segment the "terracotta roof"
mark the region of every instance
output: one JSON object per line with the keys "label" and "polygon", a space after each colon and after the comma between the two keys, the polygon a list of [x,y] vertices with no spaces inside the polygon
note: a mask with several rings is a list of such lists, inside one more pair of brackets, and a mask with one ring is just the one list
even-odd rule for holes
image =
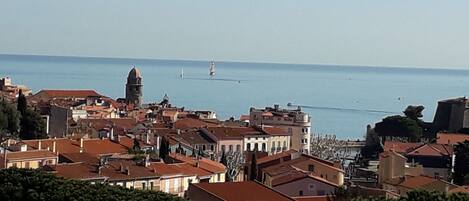
{"label": "terracotta roof", "polygon": [[99,163],[99,159],[96,157],[90,154],[85,152],[86,153],[63,153],[59,154],[65,159],[73,163],[81,162],[89,164],[97,164]]}
{"label": "terracotta roof", "polygon": [[390,154],[393,154],[400,157],[406,159],[406,160],[408,159],[404,156],[400,154],[393,150],[389,150],[391,151],[385,151],[381,153],[380,154],[380,158],[386,158],[390,156],[392,155]]}
{"label": "terracotta roof", "polygon": [[435,179],[430,177],[422,176],[416,176],[412,177],[406,177],[406,179],[401,183],[399,185],[407,188],[411,188],[411,189],[420,187],[433,182],[437,180]]}
{"label": "terracotta roof", "polygon": [[250,119],[250,115],[241,115],[239,119],[239,120],[244,121],[249,121]]}
{"label": "terracotta roof", "polygon": [[174,124],[174,128],[178,129],[182,129],[199,128],[213,126],[218,126],[219,124],[211,122],[205,121],[199,119],[191,118],[184,118],[177,120]]}
{"label": "terracotta roof", "polygon": [[255,129],[251,127],[227,127],[223,126],[225,127],[209,127],[205,129],[208,133],[209,132],[221,140],[230,139],[243,139],[244,135],[255,134],[261,134],[260,132]]}
{"label": "terracotta roof", "polygon": [[208,159],[203,158],[198,160],[194,158],[181,155],[181,154],[172,153],[169,155],[172,159],[173,158],[182,162],[185,162],[194,166],[197,166],[205,170],[214,173],[221,173],[226,171],[226,167],[222,164]]}
{"label": "terracotta roof", "polygon": [[279,159],[284,157],[291,156],[292,153],[296,153],[298,151],[291,149],[284,152],[279,153],[264,157],[257,159],[257,164],[260,164],[268,162]]}
{"label": "terracotta roof", "polygon": [[[119,143],[112,141],[109,139],[83,139],[83,151],[97,157],[102,154],[127,153],[129,148],[133,148],[133,139],[126,136],[120,136],[120,141]],[[80,153],[80,140],[77,141],[64,138],[60,139],[52,139],[40,140],[42,149],[49,147],[51,151],[53,142],[56,141],[56,149],[60,154],[65,153]],[[38,148],[39,140],[26,140],[22,141],[30,147],[36,149]]]}
{"label": "terracotta roof", "polygon": [[295,200],[291,198],[274,190],[255,182],[249,181],[243,182],[235,182],[213,183],[201,183],[191,184],[191,187],[197,188],[201,190],[205,191],[223,200],[228,201],[288,201]]}
{"label": "terracotta roof", "polygon": [[86,125],[91,125],[91,127],[97,131],[107,127],[115,126],[113,131],[117,134],[121,134],[121,135],[125,134],[126,129],[127,131],[137,126],[137,120],[133,118],[101,118],[99,119],[82,119],[78,120],[78,123]]}
{"label": "terracotta roof", "polygon": [[451,156],[453,153],[453,149],[451,146],[438,144],[425,144],[406,154],[408,155],[417,156]]}
{"label": "terracotta roof", "polygon": [[[25,160],[32,159],[51,158],[55,158],[58,156],[57,155],[50,151],[46,150],[32,150],[28,151],[23,151],[11,152],[7,152],[7,159],[10,160]],[[2,153],[1,157],[3,158],[4,156]]]}
{"label": "terracotta roof", "polygon": [[98,175],[97,168],[97,166],[79,162],[76,163],[62,163],[54,165],[47,165],[47,166],[43,168],[47,171],[52,171],[59,176],[66,178],[73,179],[84,180],[105,179],[105,177],[101,175]]}
{"label": "terracotta roof", "polygon": [[280,136],[288,135],[292,135],[290,134],[284,129],[279,127],[265,126],[263,127],[263,131],[270,135],[282,135]]}
{"label": "terracotta roof", "polygon": [[85,98],[91,96],[103,96],[94,90],[74,90],[68,89],[70,90],[42,90],[35,94],[34,96],[38,94],[44,93],[46,95],[50,97],[48,98],[67,98],[71,97],[78,98]]}
{"label": "terracotta roof", "polygon": [[386,141],[384,145],[384,151],[389,151],[392,149],[398,153],[407,153],[424,144],[422,143],[412,143],[400,142],[390,141]]}
{"label": "terracotta roof", "polygon": [[196,176],[203,177],[213,175],[213,173],[207,171],[201,168],[196,167],[190,164],[186,163],[167,164],[161,163],[151,163],[149,167],[148,168],[152,169],[158,175],[163,177],[166,176],[175,176],[179,175],[190,176]]}
{"label": "terracotta roof", "polygon": [[453,189],[449,190],[449,193],[464,193],[469,194],[469,186],[461,186],[457,187]]}
{"label": "terracotta roof", "polygon": [[292,197],[297,201],[328,201],[331,200],[327,197],[329,196],[304,196],[302,197]]}
{"label": "terracotta roof", "polygon": [[467,134],[449,133],[437,133],[437,144],[447,144],[452,145],[469,140],[469,135]]}

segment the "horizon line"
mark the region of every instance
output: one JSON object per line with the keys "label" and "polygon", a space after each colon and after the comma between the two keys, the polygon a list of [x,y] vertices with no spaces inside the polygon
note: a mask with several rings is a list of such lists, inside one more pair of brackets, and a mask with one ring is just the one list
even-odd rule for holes
{"label": "horizon line", "polygon": [[[433,67],[413,66],[397,66],[375,65],[365,65],[343,64],[319,63],[299,63],[277,62],[251,61],[227,60],[214,60],[214,61],[230,63],[240,63],[263,64],[286,65],[293,65],[316,66],[324,66],[343,67],[347,68],[352,67],[357,67],[391,69],[405,69],[428,70],[444,70],[465,71],[469,71],[469,70],[461,67],[445,67],[437,66]],[[68,58],[72,59],[76,58],[91,59],[105,59],[128,60],[135,60],[158,61],[181,61],[188,62],[192,61],[199,62],[206,62],[213,61],[213,59],[209,59],[205,60],[201,59],[177,59],[159,58],[131,57],[113,57],[91,56],[69,55],[58,55],[36,54],[16,54],[0,53],[0,56],[15,56],[22,57],[20,56],[45,57]]]}

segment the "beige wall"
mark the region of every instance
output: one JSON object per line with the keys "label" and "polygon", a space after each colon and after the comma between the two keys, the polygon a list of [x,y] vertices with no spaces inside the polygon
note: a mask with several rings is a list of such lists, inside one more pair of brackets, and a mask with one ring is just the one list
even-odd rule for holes
{"label": "beige wall", "polygon": [[13,160],[15,161],[9,160],[7,163],[7,168],[12,167],[23,168],[27,168],[36,169],[43,166],[42,165],[44,160],[47,160],[47,164],[54,165],[57,163],[57,158],[49,158],[45,159],[40,159],[22,160]]}
{"label": "beige wall", "polygon": [[381,183],[389,179],[405,176],[405,164],[407,159],[404,157],[400,156],[396,153],[392,152],[388,152],[388,156],[387,157],[383,157],[380,155],[378,171],[378,182]]}
{"label": "beige wall", "polygon": [[[290,149],[290,136],[271,136],[268,140],[267,151],[268,149],[269,155],[270,155],[282,152]],[[286,145],[286,149],[284,150],[281,148],[285,147],[283,146]],[[280,145],[280,149],[278,149],[278,145]],[[273,146],[274,145],[271,143],[275,143],[275,146]],[[276,149],[272,150],[273,147]]]}

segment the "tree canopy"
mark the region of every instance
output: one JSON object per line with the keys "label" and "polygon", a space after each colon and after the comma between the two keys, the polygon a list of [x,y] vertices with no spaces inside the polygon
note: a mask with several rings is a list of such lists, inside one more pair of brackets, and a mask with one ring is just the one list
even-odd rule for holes
{"label": "tree canopy", "polygon": [[467,179],[469,175],[469,168],[468,170],[469,164],[469,141],[466,141],[462,143],[457,143],[459,144],[455,146],[455,152],[456,158],[455,156],[454,177],[454,182],[459,185],[463,185],[469,183]]}
{"label": "tree canopy", "polygon": [[127,200],[148,201],[152,200],[157,201],[181,201],[184,199],[158,191],[140,190],[127,189],[119,186],[112,186],[105,184],[91,184],[85,181],[69,180],[58,177],[50,173],[43,172],[39,170],[26,169],[9,168],[0,171],[0,200],[4,201],[17,200],[24,200],[37,201],[41,200],[56,201],[114,201]]}
{"label": "tree canopy", "polygon": [[409,141],[419,141],[422,136],[422,129],[416,121],[408,117],[397,115],[394,116],[390,116],[383,119],[382,121],[375,124],[375,132],[380,136],[404,137],[408,138]]}

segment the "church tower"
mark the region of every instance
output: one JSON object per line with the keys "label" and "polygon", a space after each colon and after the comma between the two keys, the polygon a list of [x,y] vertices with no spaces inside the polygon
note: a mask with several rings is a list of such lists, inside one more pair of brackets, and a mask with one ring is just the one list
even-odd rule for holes
{"label": "church tower", "polygon": [[125,99],[126,97],[126,102],[130,104],[130,103],[135,105],[137,107],[141,107],[143,94],[142,88],[143,90],[142,77],[140,72],[135,66],[129,73],[127,78],[126,89],[126,94]]}

